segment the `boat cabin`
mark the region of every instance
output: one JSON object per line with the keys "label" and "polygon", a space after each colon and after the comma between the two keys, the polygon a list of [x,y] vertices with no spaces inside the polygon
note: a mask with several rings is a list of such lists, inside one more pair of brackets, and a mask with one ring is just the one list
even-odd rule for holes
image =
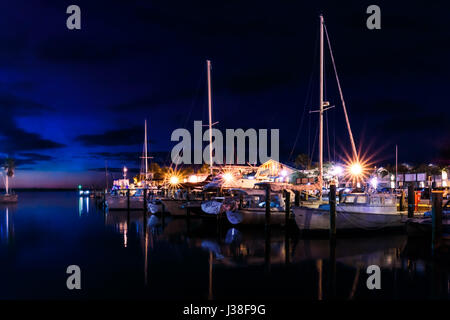
{"label": "boat cabin", "polygon": [[356,193],[352,193],[350,194],[345,194],[342,199],[340,203],[347,205],[360,205],[381,206],[396,206],[396,199],[395,195],[387,194],[378,194]]}

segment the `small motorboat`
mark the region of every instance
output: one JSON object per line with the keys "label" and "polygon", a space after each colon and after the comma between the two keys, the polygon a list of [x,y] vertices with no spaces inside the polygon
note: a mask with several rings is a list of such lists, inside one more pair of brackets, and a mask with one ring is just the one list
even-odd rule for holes
{"label": "small motorboat", "polygon": [[[234,197],[241,199],[236,201],[236,205],[230,210],[225,210],[228,221],[234,225],[259,225],[266,224],[266,207],[265,190],[261,189],[235,189],[234,194],[239,191],[240,195]],[[285,202],[281,192],[272,192],[270,196],[270,225],[285,225]]]}
{"label": "small motorboat", "polygon": [[[424,213],[423,217],[417,218],[411,218],[407,219],[406,223],[406,227],[407,233],[409,237],[427,237],[431,236],[432,228],[432,211],[428,211]],[[450,201],[446,201],[448,202],[443,206],[442,217],[442,232],[446,234],[450,234]]]}
{"label": "small motorboat", "polygon": [[[342,196],[341,203],[336,204],[336,230],[379,230],[389,228],[404,228],[407,212],[397,210],[396,198],[396,194],[378,193],[350,193]],[[317,208],[301,207],[294,207],[293,211],[296,223],[301,231],[325,231],[330,229],[330,209],[329,204],[322,204]]]}
{"label": "small motorboat", "polygon": [[10,193],[6,194],[1,194],[0,197],[0,203],[17,203],[18,201],[18,195],[14,193]]}
{"label": "small motorboat", "polygon": [[159,213],[163,211],[163,204],[161,200],[160,199],[156,199],[149,202],[147,206],[148,206],[148,211],[152,213],[153,214]]}

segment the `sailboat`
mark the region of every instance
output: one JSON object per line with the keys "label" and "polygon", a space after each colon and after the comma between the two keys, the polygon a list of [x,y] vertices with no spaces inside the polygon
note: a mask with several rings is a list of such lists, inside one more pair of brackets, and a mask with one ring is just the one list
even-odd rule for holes
{"label": "sailboat", "polygon": [[[149,210],[154,213],[159,212],[163,209],[164,211],[169,213],[173,216],[187,216],[187,210],[197,215],[206,216],[201,208],[202,199],[190,199],[187,192],[185,197],[180,199],[174,198],[164,198],[155,200],[149,203]],[[206,64],[207,75],[208,97],[209,123],[209,134],[210,146],[209,150],[210,162],[210,174],[212,177],[213,171],[212,144],[212,106],[211,73],[211,61],[207,59]]]}
{"label": "sailboat", "polygon": [[[359,193],[352,193],[348,194],[344,194],[340,203],[336,205],[336,230],[377,230],[389,228],[397,228],[404,227],[404,217],[406,213],[397,211],[396,198],[395,194]],[[340,84],[337,74],[329,39],[323,16],[320,14],[320,71],[319,104],[319,175],[318,179],[320,200],[322,200],[323,172],[323,114],[328,104],[324,99],[323,89],[324,87],[323,79],[324,73],[324,29],[326,34],[331,57],[345,117],[352,147],[353,155],[357,162],[358,156],[350,125]],[[293,208],[293,213],[298,227],[303,231],[312,231],[329,230],[330,226],[329,204],[318,204],[318,207],[310,207],[302,206]]]}
{"label": "sailboat", "polygon": [[149,177],[148,168],[148,153],[147,124],[147,120],[145,120],[144,149],[142,158],[144,162],[143,166],[145,170],[142,176],[145,176],[144,180],[139,188],[131,189],[128,191],[130,192],[129,203],[128,202],[128,197],[127,195],[128,189],[121,189],[117,190],[113,188],[114,189],[110,193],[106,195],[106,202],[109,210],[127,210],[128,208],[131,210],[144,210],[144,188],[148,189],[151,185]]}
{"label": "sailboat", "polygon": [[17,203],[18,201],[18,195],[10,192],[9,183],[9,177],[13,177],[15,168],[14,160],[10,158],[9,157],[6,161],[4,168],[5,170],[5,181],[4,179],[5,187],[5,194],[0,194],[0,203]]}

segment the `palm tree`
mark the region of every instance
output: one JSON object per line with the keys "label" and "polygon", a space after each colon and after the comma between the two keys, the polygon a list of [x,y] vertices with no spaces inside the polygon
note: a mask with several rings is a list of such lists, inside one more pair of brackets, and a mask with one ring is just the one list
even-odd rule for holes
{"label": "palm tree", "polygon": [[311,160],[307,154],[300,154],[296,157],[295,162],[295,164],[297,168],[311,169],[310,168],[311,164]]}
{"label": "palm tree", "polygon": [[16,167],[14,159],[9,157],[5,159],[4,168],[6,172],[6,183],[5,181],[6,194],[10,193],[9,192],[9,177],[13,177],[15,172]]}

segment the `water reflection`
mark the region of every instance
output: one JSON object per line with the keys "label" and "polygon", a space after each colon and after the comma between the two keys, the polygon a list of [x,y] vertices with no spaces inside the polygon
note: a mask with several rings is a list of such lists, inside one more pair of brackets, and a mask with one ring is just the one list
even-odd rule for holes
{"label": "water reflection", "polygon": [[[213,292],[220,292],[215,283],[222,283],[229,270],[237,269],[241,272],[249,272],[255,268],[262,268],[266,274],[277,273],[277,277],[282,277],[285,282],[279,283],[280,288],[288,286],[287,293],[294,289],[290,284],[291,278],[284,278],[283,270],[289,267],[290,272],[297,267],[295,277],[314,279],[315,284],[311,284],[308,296],[319,300],[337,297],[347,299],[354,299],[358,297],[373,297],[366,287],[367,274],[366,270],[369,265],[379,265],[384,276],[389,280],[389,291],[392,297],[400,297],[398,282],[423,282],[432,274],[427,271],[427,262],[421,259],[410,259],[407,255],[407,237],[403,235],[388,235],[344,239],[338,239],[334,244],[325,239],[294,239],[286,236],[283,230],[272,230],[269,235],[263,232],[242,230],[235,227],[227,228],[218,233],[215,223],[207,222],[200,219],[172,219],[132,212],[108,212],[107,225],[114,226],[115,230],[123,236],[123,246],[127,246],[127,239],[130,228],[134,228],[141,244],[144,262],[144,281],[148,285],[149,259],[153,254],[155,243],[166,248],[165,256],[181,257],[176,262],[185,265],[181,251],[199,249],[207,253],[206,257],[199,255],[197,262],[200,267],[202,258],[207,260],[207,297],[212,300]],[[445,293],[441,290],[439,296],[448,297],[448,286],[449,270],[448,265],[441,271],[441,287],[445,287]],[[257,284],[248,283],[249,286]]]}
{"label": "water reflection", "polygon": [[88,197],[79,196],[78,199],[78,213],[81,218],[82,215],[86,215],[89,214],[90,206],[90,198]]}
{"label": "water reflection", "polygon": [[[85,285],[91,284],[96,297],[140,297],[166,299],[201,298],[206,299],[242,298],[334,299],[449,298],[450,264],[448,260],[431,259],[430,246],[422,241],[415,243],[402,235],[389,235],[343,239],[338,238],[335,244],[325,239],[305,239],[292,234],[287,237],[283,229],[272,229],[269,234],[261,230],[251,230],[225,224],[218,227],[215,220],[209,221],[196,218],[187,219],[152,215],[134,211],[105,211],[97,208],[95,199],[81,198],[63,193],[53,194],[51,207],[45,193],[39,195],[23,196],[17,208],[0,206],[0,242],[9,246],[0,246],[0,258],[7,263],[0,264],[0,296],[10,297],[9,292],[15,288],[16,296],[32,297],[33,293],[21,295],[21,291],[38,292],[27,288],[33,283],[36,288],[42,288],[39,278],[48,283],[54,282],[53,289],[47,288],[54,298],[65,294],[55,276],[55,272],[74,262],[84,265],[88,274],[94,274]],[[380,265],[382,272],[382,290],[369,291],[366,286],[368,265]],[[30,268],[31,262],[47,272],[37,279],[32,278],[20,279],[25,272],[13,272]],[[10,280],[5,274],[13,275]],[[16,245],[10,246],[13,239]]]}
{"label": "water reflection", "polygon": [[10,212],[10,208],[8,206],[4,207],[0,207],[0,242],[6,244],[10,244],[14,239],[14,214],[12,209]]}

